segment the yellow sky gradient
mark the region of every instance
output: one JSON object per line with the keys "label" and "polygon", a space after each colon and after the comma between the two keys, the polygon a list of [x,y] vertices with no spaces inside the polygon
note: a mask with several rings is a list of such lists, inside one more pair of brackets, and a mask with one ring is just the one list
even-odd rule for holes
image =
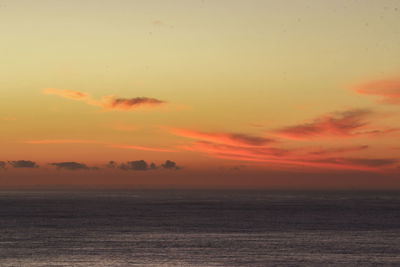
{"label": "yellow sky gradient", "polygon": [[[100,184],[172,185],[203,186],[323,187],[368,188],[379,186],[383,178],[387,187],[399,187],[400,183],[394,178],[400,174],[400,121],[400,2],[395,0],[335,1],[256,1],[212,0],[180,1],[26,1],[0,1],[1,62],[0,67],[0,164],[0,185],[65,184],[97,184],[96,176],[103,177]],[[120,170],[120,164],[138,160],[154,162],[159,166],[167,160],[175,161],[181,170],[158,169],[144,172]],[[98,171],[57,169],[47,163],[74,162],[100,167]],[[7,161],[34,160],[41,168],[29,170],[16,168]],[[316,174],[333,175],[338,183],[313,179]],[[118,162],[115,170],[110,170],[105,165],[110,161]],[[51,179],[54,175],[66,177],[56,182]],[[33,171],[38,178],[33,183],[29,176]],[[116,176],[126,177],[110,181],[106,179]],[[184,180],[188,175],[197,179]],[[160,176],[171,177],[166,182]]]}

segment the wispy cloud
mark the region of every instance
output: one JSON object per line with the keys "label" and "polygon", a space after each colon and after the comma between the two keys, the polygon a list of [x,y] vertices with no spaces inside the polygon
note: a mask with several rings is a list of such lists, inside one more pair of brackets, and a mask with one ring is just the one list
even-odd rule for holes
{"label": "wispy cloud", "polygon": [[322,148],[315,150],[309,152],[310,155],[326,155],[352,152],[368,149],[370,147],[367,145],[363,145],[359,146],[342,147],[336,148]]}
{"label": "wispy cloud", "polygon": [[116,123],[112,125],[111,124],[112,129],[119,131],[135,131],[139,129],[140,127],[136,125],[132,125],[120,123]]}
{"label": "wispy cloud", "polygon": [[331,155],[366,149],[368,146],[363,146],[343,148],[336,148],[322,149],[318,151],[312,151],[311,154],[303,154],[304,150],[287,150],[278,148],[266,147],[244,147],[219,144],[201,141],[202,142],[196,142],[191,145],[184,146],[181,148],[191,151],[201,153],[205,153],[212,157],[233,160],[273,164],[277,166],[285,166],[296,165],[300,167],[307,167],[350,170],[371,171],[380,171],[381,168],[389,166],[397,162],[397,159],[379,158],[368,158],[332,157]]}
{"label": "wispy cloud", "polygon": [[356,133],[359,135],[365,135],[371,137],[379,137],[385,135],[396,133],[400,131],[400,128],[385,128],[381,129],[370,129],[363,131],[358,132],[360,133]]}
{"label": "wispy cloud", "polygon": [[326,158],[324,159],[320,159],[315,161],[318,162],[327,163],[340,164],[349,164],[358,166],[375,167],[379,167],[391,165],[398,163],[398,159],[388,158]]}
{"label": "wispy cloud", "polygon": [[160,100],[155,98],[145,97],[122,98],[115,95],[106,96],[99,100],[94,99],[90,94],[84,92],[72,90],[57,89],[53,88],[50,88],[43,91],[45,94],[56,95],[61,96],[61,97],[78,101],[82,101],[90,105],[101,107],[105,111],[117,110],[124,111],[135,110],[142,107],[146,107],[153,108],[162,104],[166,104],[166,101]]}
{"label": "wispy cloud", "polygon": [[171,128],[166,128],[169,132],[175,135],[197,140],[207,141],[221,144],[251,147],[263,146],[270,143],[274,142],[274,140],[269,138],[262,137],[236,133],[212,133],[202,132],[185,129]]}
{"label": "wispy cloud", "polygon": [[170,149],[159,147],[149,147],[143,146],[129,145],[111,144],[110,143],[109,147],[114,148],[128,149],[137,150],[149,151],[160,152],[175,152],[175,151]]}
{"label": "wispy cloud", "polygon": [[256,127],[256,128],[260,128],[264,127],[264,125],[259,123],[249,123],[249,126]]}
{"label": "wispy cloud", "polygon": [[359,129],[360,130],[370,123],[366,120],[374,113],[372,111],[365,109],[352,109],[345,111],[330,113],[314,119],[310,122],[282,128],[275,132],[281,137],[292,139],[311,139],[315,138],[336,136],[343,137],[350,137],[360,135]]}
{"label": "wispy cloud", "polygon": [[66,98],[70,99],[83,101],[91,98],[89,94],[83,92],[72,90],[60,89],[52,88],[48,88],[43,91],[45,94],[56,95]]}
{"label": "wispy cloud", "polygon": [[347,162],[343,160],[337,161],[330,159],[329,161],[319,160],[321,161],[300,159],[292,158],[274,158],[252,157],[237,155],[223,154],[219,154],[214,156],[217,158],[242,161],[243,161],[273,164],[276,166],[288,166],[292,165],[302,167],[300,168],[308,167],[325,169],[340,170],[356,170],[360,171],[377,172],[381,169],[374,166],[367,166],[360,164],[354,164],[354,162]]}
{"label": "wispy cloud", "polygon": [[115,144],[107,142],[93,140],[73,139],[43,139],[41,140],[28,140],[24,141],[24,143],[36,145],[55,145],[60,144],[58,145],[77,144],[100,144],[110,148],[128,149],[133,150],[138,150],[156,152],[176,152],[176,151],[168,148],[162,147],[153,147],[133,145]]}
{"label": "wispy cloud", "polygon": [[193,151],[202,152],[206,152],[212,154],[226,154],[248,156],[258,156],[278,158],[282,156],[287,155],[292,152],[288,150],[276,148],[268,147],[247,147],[231,145],[219,144],[204,141],[200,141],[188,146],[182,146],[184,149]]}
{"label": "wispy cloud", "polygon": [[393,104],[400,104],[400,78],[393,78],[395,79],[378,80],[363,84],[355,87],[354,90],[358,93],[364,95],[371,95],[380,97],[380,102],[384,103]]}

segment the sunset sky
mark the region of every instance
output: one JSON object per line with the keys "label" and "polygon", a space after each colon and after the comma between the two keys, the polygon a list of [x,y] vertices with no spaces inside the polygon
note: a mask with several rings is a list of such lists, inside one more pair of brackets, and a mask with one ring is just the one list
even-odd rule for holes
{"label": "sunset sky", "polygon": [[1,0],[0,5],[1,58],[0,71],[0,186],[63,185],[129,185],[157,187],[173,186],[192,187],[340,188],[353,189],[400,188],[400,2],[396,0],[365,0],[255,1],[218,0],[74,1],[45,1]]}

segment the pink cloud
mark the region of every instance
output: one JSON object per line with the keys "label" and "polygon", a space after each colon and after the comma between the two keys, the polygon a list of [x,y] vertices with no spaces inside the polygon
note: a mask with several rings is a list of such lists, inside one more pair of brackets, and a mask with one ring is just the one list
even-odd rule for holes
{"label": "pink cloud", "polygon": [[354,90],[358,93],[364,95],[372,95],[381,97],[380,102],[384,103],[393,104],[400,104],[400,79],[389,79],[385,80],[380,80],[374,81],[355,87]]}
{"label": "pink cloud", "polygon": [[210,143],[206,142],[197,142],[191,145],[181,147],[187,150],[195,152],[205,153],[212,157],[226,159],[242,161],[265,163],[269,163],[285,165],[293,165],[310,167],[334,169],[356,170],[367,171],[381,171],[382,168],[390,166],[399,162],[395,159],[389,158],[361,158],[357,157],[353,158],[349,157],[327,157],[317,154],[312,157],[297,154],[296,151],[292,151],[275,148],[254,148],[230,146]]}
{"label": "pink cloud", "polygon": [[370,166],[363,164],[354,164],[352,161],[348,162],[344,159],[337,161],[332,160],[330,161],[309,161],[298,159],[299,160],[293,159],[294,160],[288,159],[283,159],[259,158],[249,157],[238,155],[220,154],[215,156],[218,158],[233,160],[253,162],[264,163],[271,163],[283,165],[296,165],[302,167],[310,167],[326,169],[343,170],[354,170],[361,171],[378,172],[381,170],[375,166]]}
{"label": "pink cloud", "polygon": [[190,130],[186,129],[172,128],[167,128],[169,132],[175,135],[197,140],[206,141],[222,144],[231,145],[250,147],[254,147],[263,146],[270,143],[274,142],[273,139],[257,136],[248,135],[244,134],[232,133],[209,133]]}
{"label": "pink cloud", "polygon": [[300,140],[334,136],[346,137],[350,137],[359,135],[359,130],[364,129],[365,126],[369,124],[366,119],[373,114],[371,111],[363,109],[354,109],[346,111],[330,113],[314,119],[310,122],[282,128],[276,131],[278,136],[290,139],[296,139]]}

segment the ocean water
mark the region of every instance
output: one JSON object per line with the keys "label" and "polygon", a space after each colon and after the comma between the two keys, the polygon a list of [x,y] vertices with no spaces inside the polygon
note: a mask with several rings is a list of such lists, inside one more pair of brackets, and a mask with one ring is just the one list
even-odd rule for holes
{"label": "ocean water", "polygon": [[400,192],[298,192],[170,190],[88,190],[4,191],[0,192],[0,266],[232,266],[350,266],[400,266]]}

